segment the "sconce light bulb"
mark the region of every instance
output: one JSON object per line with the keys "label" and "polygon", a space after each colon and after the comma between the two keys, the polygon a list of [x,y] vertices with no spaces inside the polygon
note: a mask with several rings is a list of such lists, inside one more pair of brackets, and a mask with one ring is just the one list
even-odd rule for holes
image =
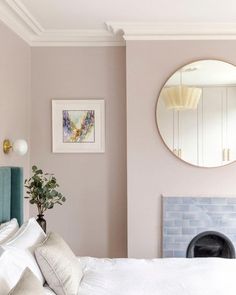
{"label": "sconce light bulb", "polygon": [[18,155],[22,155],[21,156],[26,154],[28,150],[28,145],[26,141],[22,139],[20,139],[16,140],[13,144],[13,151],[17,153]]}

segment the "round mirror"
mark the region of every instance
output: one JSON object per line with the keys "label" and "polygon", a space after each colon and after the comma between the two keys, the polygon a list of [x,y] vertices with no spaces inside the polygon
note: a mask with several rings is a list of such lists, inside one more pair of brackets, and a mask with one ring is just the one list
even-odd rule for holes
{"label": "round mirror", "polygon": [[164,142],[171,152],[184,161],[196,166],[205,167],[216,167],[228,164],[236,160],[236,66],[225,62],[214,60],[200,60],[184,66],[176,71],[167,81],[161,91],[158,100],[156,110],[156,116],[158,128],[161,136]]}

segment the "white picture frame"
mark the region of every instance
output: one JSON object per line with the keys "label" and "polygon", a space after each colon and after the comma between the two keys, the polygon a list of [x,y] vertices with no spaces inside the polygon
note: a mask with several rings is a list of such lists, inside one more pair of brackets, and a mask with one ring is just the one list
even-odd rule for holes
{"label": "white picture frame", "polygon": [[53,153],[105,153],[105,103],[103,99],[89,100],[90,99],[82,100],[64,100],[52,99],[52,149]]}

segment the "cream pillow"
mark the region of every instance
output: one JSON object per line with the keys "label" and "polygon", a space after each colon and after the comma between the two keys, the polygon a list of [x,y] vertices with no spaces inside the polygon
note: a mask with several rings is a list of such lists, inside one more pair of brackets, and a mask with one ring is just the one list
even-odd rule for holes
{"label": "cream pillow", "polygon": [[70,248],[65,242],[58,234],[54,233],[49,233],[45,241],[37,248],[35,252],[36,258],[43,274],[50,288],[58,295],[77,295],[78,293],[79,285],[83,275],[80,264],[78,260]]}
{"label": "cream pillow", "polygon": [[43,287],[40,282],[35,276],[29,268],[26,268],[15,287],[12,289],[8,295],[33,295],[31,294],[38,295],[44,295],[45,293]]}
{"label": "cream pillow", "polygon": [[1,224],[0,227],[0,243],[4,243],[5,242],[10,238],[18,231],[19,227],[17,220],[14,218],[9,221]]}

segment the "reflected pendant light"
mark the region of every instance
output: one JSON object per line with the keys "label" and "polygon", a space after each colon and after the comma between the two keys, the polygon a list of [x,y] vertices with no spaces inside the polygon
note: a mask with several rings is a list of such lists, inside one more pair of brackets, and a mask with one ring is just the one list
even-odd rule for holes
{"label": "reflected pendant light", "polygon": [[161,93],[163,97],[165,105],[167,109],[182,110],[193,110],[197,108],[200,98],[201,98],[202,90],[203,89],[195,87],[191,87],[184,85],[182,85],[182,71],[180,71],[180,85],[176,86],[168,87],[163,88],[162,93]]}

